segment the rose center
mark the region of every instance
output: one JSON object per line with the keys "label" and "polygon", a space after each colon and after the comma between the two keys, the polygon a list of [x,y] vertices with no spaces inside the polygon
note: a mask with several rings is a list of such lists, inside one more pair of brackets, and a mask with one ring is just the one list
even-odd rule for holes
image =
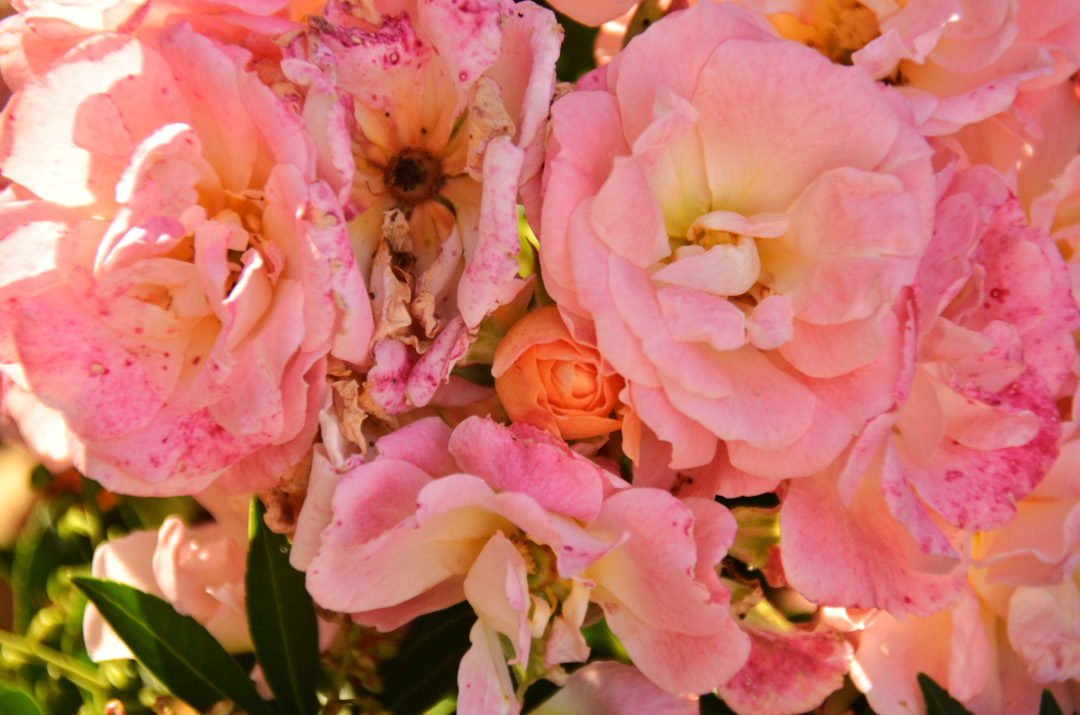
{"label": "rose center", "polygon": [[411,206],[434,197],[445,180],[438,160],[422,149],[410,148],[400,152],[393,157],[384,169],[384,181],[390,192],[399,202],[407,206]]}
{"label": "rose center", "polygon": [[525,535],[516,534],[510,536],[510,541],[522,556],[525,563],[527,575],[527,583],[531,592],[539,591],[558,581],[555,553],[548,546],[534,542]]}
{"label": "rose center", "polygon": [[851,65],[853,53],[859,51],[880,34],[876,16],[871,9],[856,0],[834,0],[828,3],[833,15],[824,24],[822,28],[823,41],[819,46],[812,45],[835,62],[840,64]]}
{"label": "rose center", "polygon": [[877,17],[871,9],[857,0],[809,0],[800,13],[776,13],[768,17],[781,36],[803,43],[817,50],[837,64],[852,65],[852,54],[860,50],[881,34]]}

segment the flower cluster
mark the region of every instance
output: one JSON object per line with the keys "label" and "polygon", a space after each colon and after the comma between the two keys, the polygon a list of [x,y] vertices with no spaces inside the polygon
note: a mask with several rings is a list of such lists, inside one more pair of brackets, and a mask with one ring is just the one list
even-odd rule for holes
{"label": "flower cluster", "polygon": [[[189,527],[177,518],[99,548],[93,572],[164,597],[234,651],[251,647],[244,610],[245,519],[234,508],[257,494],[321,613],[386,632],[465,601],[475,615],[456,681],[461,713],[520,713],[528,687],[545,678],[560,689],[532,712],[696,712],[698,696],[714,692],[738,713],[797,713],[864,695],[877,713],[923,712],[918,673],[926,673],[975,713],[1032,712],[1047,687],[1065,712],[1080,705],[1080,309],[1073,291],[1080,288],[1080,5],[1029,0],[784,0],[551,3],[583,23],[607,23],[596,42],[610,60],[569,84],[556,81],[563,31],[552,11],[527,0],[337,0],[312,7],[280,0],[21,0],[0,27],[0,71],[12,93],[0,119],[0,419],[50,466],[67,461],[115,494],[198,497],[216,521]],[[93,610],[84,623],[92,657],[105,660],[130,653]],[[627,663],[590,660],[600,622]]]}

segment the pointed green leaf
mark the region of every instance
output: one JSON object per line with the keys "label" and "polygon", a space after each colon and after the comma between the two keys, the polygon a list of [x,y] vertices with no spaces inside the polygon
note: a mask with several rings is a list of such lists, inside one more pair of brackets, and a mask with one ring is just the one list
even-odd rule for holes
{"label": "pointed green leaf", "polygon": [[1044,689],[1042,695],[1040,705],[1039,715],[1063,715],[1063,712],[1053,695],[1049,689]]}
{"label": "pointed green leaf", "polygon": [[305,587],[305,576],[289,564],[289,539],[269,530],[264,523],[265,508],[258,498],[253,498],[249,520],[250,542],[247,563],[246,586],[246,603],[250,630],[257,658],[267,682],[281,708],[290,715],[307,715],[317,712],[316,684],[319,659],[317,621],[313,602]]}
{"label": "pointed green leaf", "polygon": [[8,688],[0,683],[0,713],[7,715],[42,715],[42,711],[36,703],[29,695],[22,691]]}
{"label": "pointed green leaf", "polygon": [[98,609],[103,617],[140,662],[178,698],[201,710],[206,710],[221,700],[229,700],[252,715],[270,715],[271,711],[266,702],[260,697],[248,675],[203,626],[189,616],[179,615],[166,600],[142,592],[126,584],[85,577],[74,577],[72,581]]}
{"label": "pointed green leaf", "polygon": [[960,702],[956,700],[943,688],[939,685],[929,676],[924,673],[918,673],[917,677],[925,702],[927,715],[973,715]]}
{"label": "pointed green leaf", "polygon": [[384,689],[379,698],[384,707],[397,715],[418,715],[437,703],[447,694],[456,690],[458,664],[470,647],[469,632],[478,617],[466,601],[444,610],[423,616],[413,621],[408,634],[401,644],[398,656],[386,663],[382,671]]}

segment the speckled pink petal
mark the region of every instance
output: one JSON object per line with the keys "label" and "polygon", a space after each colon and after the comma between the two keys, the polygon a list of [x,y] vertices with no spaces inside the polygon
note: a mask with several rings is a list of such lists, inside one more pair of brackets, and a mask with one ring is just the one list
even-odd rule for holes
{"label": "speckled pink petal", "polygon": [[852,651],[838,631],[823,627],[808,629],[800,627],[774,628],[767,624],[753,622],[753,616],[742,621],[742,629],[749,635],[751,647],[748,661],[734,677],[718,689],[718,693],[725,703],[737,713],[773,715],[810,711],[819,706],[830,693],[840,688],[850,665]]}
{"label": "speckled pink petal", "polygon": [[126,344],[74,302],[67,290],[56,290],[21,302],[21,311],[14,329],[21,361],[31,388],[48,404],[62,411],[71,429],[89,439],[105,439],[130,432],[146,425],[162,406],[177,376],[179,366],[169,358],[149,363],[145,360],[156,351],[153,345]]}
{"label": "speckled pink petal", "polygon": [[467,4],[457,3],[452,0],[418,0],[418,26],[423,30],[447,65],[450,76],[464,97],[484,71],[494,63],[498,56],[502,41],[501,23],[503,17],[513,13],[513,4],[508,0],[499,0],[487,3]]}
{"label": "speckled pink petal", "polygon": [[[3,119],[3,141],[0,145],[0,168],[6,177],[23,185],[45,199],[72,206],[113,203],[114,188],[135,145],[161,123],[190,121],[190,115],[170,70],[157,53],[130,38],[108,34],[83,43],[46,74],[27,83],[7,107]],[[96,97],[93,111],[88,113],[74,97],[85,98]],[[111,128],[107,134],[94,128],[95,117]],[[84,126],[83,135],[71,129]]]}
{"label": "speckled pink petal", "polygon": [[468,261],[458,287],[458,306],[466,326],[470,329],[476,328],[484,317],[496,307],[498,298],[518,273],[517,255],[520,251],[516,207],[516,196],[524,153],[507,137],[498,137],[489,143],[485,153],[483,173],[483,196],[480,216],[478,245]]}
{"label": "speckled pink petal", "polygon": [[781,553],[785,576],[792,587],[814,602],[835,604],[851,608],[882,608],[898,616],[908,613],[926,615],[941,609],[956,599],[967,574],[954,559],[951,570],[941,562],[930,572],[917,570],[908,558],[921,553],[914,539],[890,516],[877,479],[864,479],[849,506],[844,507],[827,474],[792,481],[780,511]]}
{"label": "speckled pink petal", "polygon": [[[1037,417],[1039,425],[1038,433],[1024,445],[985,451],[966,447],[952,439],[944,440],[930,461],[924,467],[908,469],[907,478],[921,497],[950,523],[962,529],[983,530],[1003,525],[1015,517],[1016,502],[1028,495],[1036,486],[1053,464],[1058,454],[1058,442],[1061,431],[1060,418],[1056,404],[1046,393],[1044,384],[1028,372],[991,398],[1014,410],[1028,410]],[[978,394],[967,394],[977,400]]]}
{"label": "speckled pink petal", "polygon": [[[309,186],[309,203],[307,207],[310,225],[309,233],[315,266],[310,275],[314,279],[325,278],[321,284],[314,280],[306,282],[305,289],[309,304],[315,305],[330,318],[332,342],[331,354],[356,366],[364,366],[370,361],[369,344],[374,331],[374,319],[364,279],[359,270],[347,233],[344,214],[327,184],[320,181]],[[320,303],[312,298],[320,287],[326,292],[326,299]]]}
{"label": "speckled pink petal", "polygon": [[139,496],[170,496],[196,493],[204,489],[217,478],[221,471],[267,444],[271,438],[269,434],[231,435],[222,428],[206,409],[191,412],[181,407],[167,406],[144,428],[114,439],[96,441],[81,448],[76,463],[82,470],[95,475],[95,480],[112,491]]}
{"label": "speckled pink petal", "polygon": [[373,400],[390,414],[399,414],[408,409],[406,386],[415,358],[412,357],[404,344],[390,338],[384,338],[375,344],[372,349],[375,364],[368,372],[366,384]]}
{"label": "speckled pink petal", "polygon": [[[304,296],[302,287],[294,281],[282,281],[276,286],[272,302],[263,318],[265,322],[257,339],[248,342],[243,349],[232,355],[237,365],[230,376],[229,397],[214,403],[209,409],[219,423],[235,434],[247,434],[264,431],[279,433],[284,420],[281,388],[282,378],[297,349],[303,334],[302,312]],[[223,341],[219,339],[216,349],[221,347]]]}
{"label": "speckled pink petal", "polygon": [[530,218],[541,209],[538,200],[544,157],[545,130],[556,81],[554,71],[562,39],[562,30],[553,14],[546,9],[530,3],[517,3],[513,14],[503,20],[501,50],[498,58],[484,73],[499,85],[503,101],[510,116],[515,118],[516,130],[513,142],[525,152],[520,178],[522,199]]}
{"label": "speckled pink petal", "polygon": [[412,406],[423,406],[427,404],[441,385],[446,382],[455,364],[465,353],[471,340],[470,335],[460,314],[449,322],[409,373],[405,389]]}

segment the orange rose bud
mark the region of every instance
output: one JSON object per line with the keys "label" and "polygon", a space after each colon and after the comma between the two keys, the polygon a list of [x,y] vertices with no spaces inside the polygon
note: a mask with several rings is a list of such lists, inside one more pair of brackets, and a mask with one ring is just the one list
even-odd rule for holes
{"label": "orange rose bud", "polygon": [[607,434],[620,428],[621,420],[611,416],[618,403],[617,397],[624,380],[616,374],[606,374],[600,356],[594,349],[575,342],[563,322],[556,307],[551,306],[529,313],[515,323],[497,347],[492,368],[496,392],[511,420],[530,424],[546,430],[563,439],[582,439]]}

